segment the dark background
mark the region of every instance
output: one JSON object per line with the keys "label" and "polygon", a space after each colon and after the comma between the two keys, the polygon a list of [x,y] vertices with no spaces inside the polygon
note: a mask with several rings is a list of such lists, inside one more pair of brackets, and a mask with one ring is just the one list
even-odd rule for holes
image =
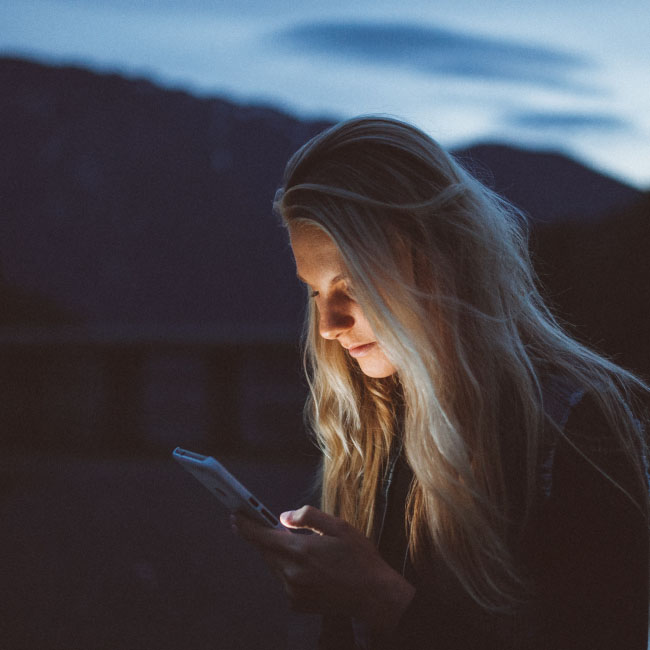
{"label": "dark background", "polygon": [[[316,620],[289,613],[281,591],[257,556],[230,534],[225,517],[210,495],[168,458],[175,445],[217,455],[277,512],[315,500],[310,488],[319,458],[300,421],[305,392],[297,343],[302,319],[303,295],[297,283],[285,233],[270,210],[288,156],[326,123],[298,121],[271,108],[239,105],[158,88],[147,81],[95,74],[81,69],[48,67],[15,59],[0,59],[0,396],[0,574],[4,588],[0,601],[0,648],[302,648],[314,638]],[[547,297],[575,336],[645,377],[650,377],[650,196],[556,154],[530,152],[493,144],[483,144],[455,153],[479,177],[525,210],[531,221],[533,257]]]}

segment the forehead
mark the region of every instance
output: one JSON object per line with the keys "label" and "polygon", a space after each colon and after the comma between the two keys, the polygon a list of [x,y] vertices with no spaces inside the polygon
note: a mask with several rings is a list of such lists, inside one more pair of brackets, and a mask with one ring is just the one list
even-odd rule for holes
{"label": "forehead", "polygon": [[333,240],[319,228],[307,224],[289,228],[291,245],[296,263],[298,275],[308,281],[322,274],[337,274],[343,271],[345,267],[338,249]]}

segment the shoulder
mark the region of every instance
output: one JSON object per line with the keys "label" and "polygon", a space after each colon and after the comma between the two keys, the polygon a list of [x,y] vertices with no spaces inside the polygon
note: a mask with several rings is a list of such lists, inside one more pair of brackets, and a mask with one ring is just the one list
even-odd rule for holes
{"label": "shoulder", "polygon": [[596,397],[593,393],[584,393],[581,397],[572,407],[567,417],[563,434],[565,441],[573,444],[585,453],[597,454],[616,453],[623,451],[621,440],[613,426],[605,414]]}
{"label": "shoulder", "polygon": [[647,641],[648,585],[648,555],[647,484],[642,471],[642,462],[615,423],[602,406],[598,395],[586,391],[567,413],[563,430],[551,427],[552,455],[546,478],[546,491],[539,500],[526,532],[523,548],[523,557],[534,587],[536,607],[549,640],[543,647],[599,648],[641,648]]}
{"label": "shoulder", "polygon": [[648,482],[648,465],[642,441],[643,434],[640,423],[632,436],[627,432],[618,430],[618,426],[606,413],[598,397],[592,392],[579,391],[573,393],[572,401],[565,410],[563,421],[548,434],[544,448],[542,461],[541,489],[545,497],[565,495],[578,489],[586,495],[590,493],[609,500],[616,496],[625,499],[625,494],[643,502],[647,502]]}
{"label": "shoulder", "polygon": [[577,406],[584,402],[585,390],[575,382],[562,376],[553,374],[545,376],[541,382],[542,400],[542,405],[546,415],[552,423],[554,423],[557,429],[563,430],[567,424],[570,416]]}

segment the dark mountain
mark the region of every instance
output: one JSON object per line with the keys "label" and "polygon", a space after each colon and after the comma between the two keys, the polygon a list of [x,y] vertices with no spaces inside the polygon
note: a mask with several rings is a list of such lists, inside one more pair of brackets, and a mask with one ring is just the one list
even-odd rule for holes
{"label": "dark mountain", "polygon": [[620,207],[631,205],[640,198],[641,193],[633,188],[588,168],[567,157],[557,153],[535,152],[497,144],[481,144],[455,152],[457,159],[484,183],[526,211],[534,221],[550,223],[569,220],[582,220],[590,222]]}
{"label": "dark mountain", "polygon": [[303,142],[325,126],[321,123],[303,123],[272,110],[239,106],[221,100],[199,100],[181,92],[165,91],[143,80],[134,81],[72,68],[53,68],[17,60],[3,60],[0,65],[0,139],[3,145],[0,151],[0,258],[8,284],[44,294],[89,322],[133,324],[245,324],[256,322],[295,330],[303,296],[296,285],[285,234],[271,213],[272,200],[288,156]]}
{"label": "dark mountain", "polygon": [[[90,324],[148,326],[258,327],[295,337],[302,303],[285,235],[271,211],[271,202],[287,158],[300,144],[327,125],[323,122],[301,122],[269,108],[241,106],[219,99],[200,99],[178,91],[163,90],[145,80],[128,80],[115,75],[99,75],[82,69],[50,67],[21,60],[0,59],[0,172],[0,258],[7,285],[58,303],[62,311]],[[488,164],[496,187],[537,219],[555,220],[576,215],[591,220],[609,206],[625,204],[638,193],[561,156],[529,153],[502,147],[477,147],[458,154],[472,166]]]}
{"label": "dark mountain", "polygon": [[617,362],[650,378],[650,213],[650,193],[645,193],[633,207],[613,212],[596,224],[574,223],[570,222],[541,226],[535,229],[532,246],[536,266],[550,300],[577,337],[609,356]]}
{"label": "dark mountain", "polygon": [[[218,449],[284,446],[294,451],[304,438],[300,414],[304,398],[295,346],[303,302],[284,232],[271,212],[272,200],[287,158],[308,138],[325,127],[326,122],[301,122],[269,108],[241,106],[219,99],[200,99],[148,83],[74,68],[55,68],[19,60],[0,59],[0,320],[0,444],[72,449],[167,449],[187,437]],[[533,257],[551,300],[577,336],[631,368],[650,376],[649,297],[650,198],[560,156],[481,146],[458,153],[485,180],[533,216]]]}

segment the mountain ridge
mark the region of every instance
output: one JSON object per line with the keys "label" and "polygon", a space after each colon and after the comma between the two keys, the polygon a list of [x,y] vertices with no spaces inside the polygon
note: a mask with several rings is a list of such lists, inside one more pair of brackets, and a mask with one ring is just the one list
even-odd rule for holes
{"label": "mountain ridge", "polygon": [[[0,132],[4,145],[0,153],[0,194],[3,198],[0,228],[0,262],[6,286],[47,300],[47,314],[54,302],[76,322],[171,327],[181,324],[228,326],[257,323],[293,337],[299,332],[304,296],[297,283],[285,233],[270,209],[286,160],[307,139],[330,124],[324,121],[304,122],[267,107],[243,106],[218,98],[197,98],[183,91],[163,89],[146,80],[125,79],[116,74],[99,74],[77,67],[56,67],[15,59],[0,59],[0,82],[5,90],[0,101]],[[463,150],[455,154],[474,166],[490,161],[492,184],[538,221],[542,209],[550,222],[558,221],[557,206],[571,205],[572,214],[561,219],[589,222],[602,218],[584,198],[596,191],[614,196],[613,203],[627,204],[641,194],[565,158],[482,147]],[[557,192],[557,174],[547,164],[559,161],[574,175],[590,179],[591,191],[579,191],[574,181]],[[547,194],[554,201],[539,202]]]}
{"label": "mountain ridge", "polygon": [[[642,192],[624,183],[595,170],[557,151],[539,151],[493,142],[481,142],[453,152],[456,159],[485,184],[523,209],[535,222],[550,223],[567,221],[596,220],[622,207],[629,207],[642,197]],[[543,182],[539,182],[540,173],[544,175]]]}

